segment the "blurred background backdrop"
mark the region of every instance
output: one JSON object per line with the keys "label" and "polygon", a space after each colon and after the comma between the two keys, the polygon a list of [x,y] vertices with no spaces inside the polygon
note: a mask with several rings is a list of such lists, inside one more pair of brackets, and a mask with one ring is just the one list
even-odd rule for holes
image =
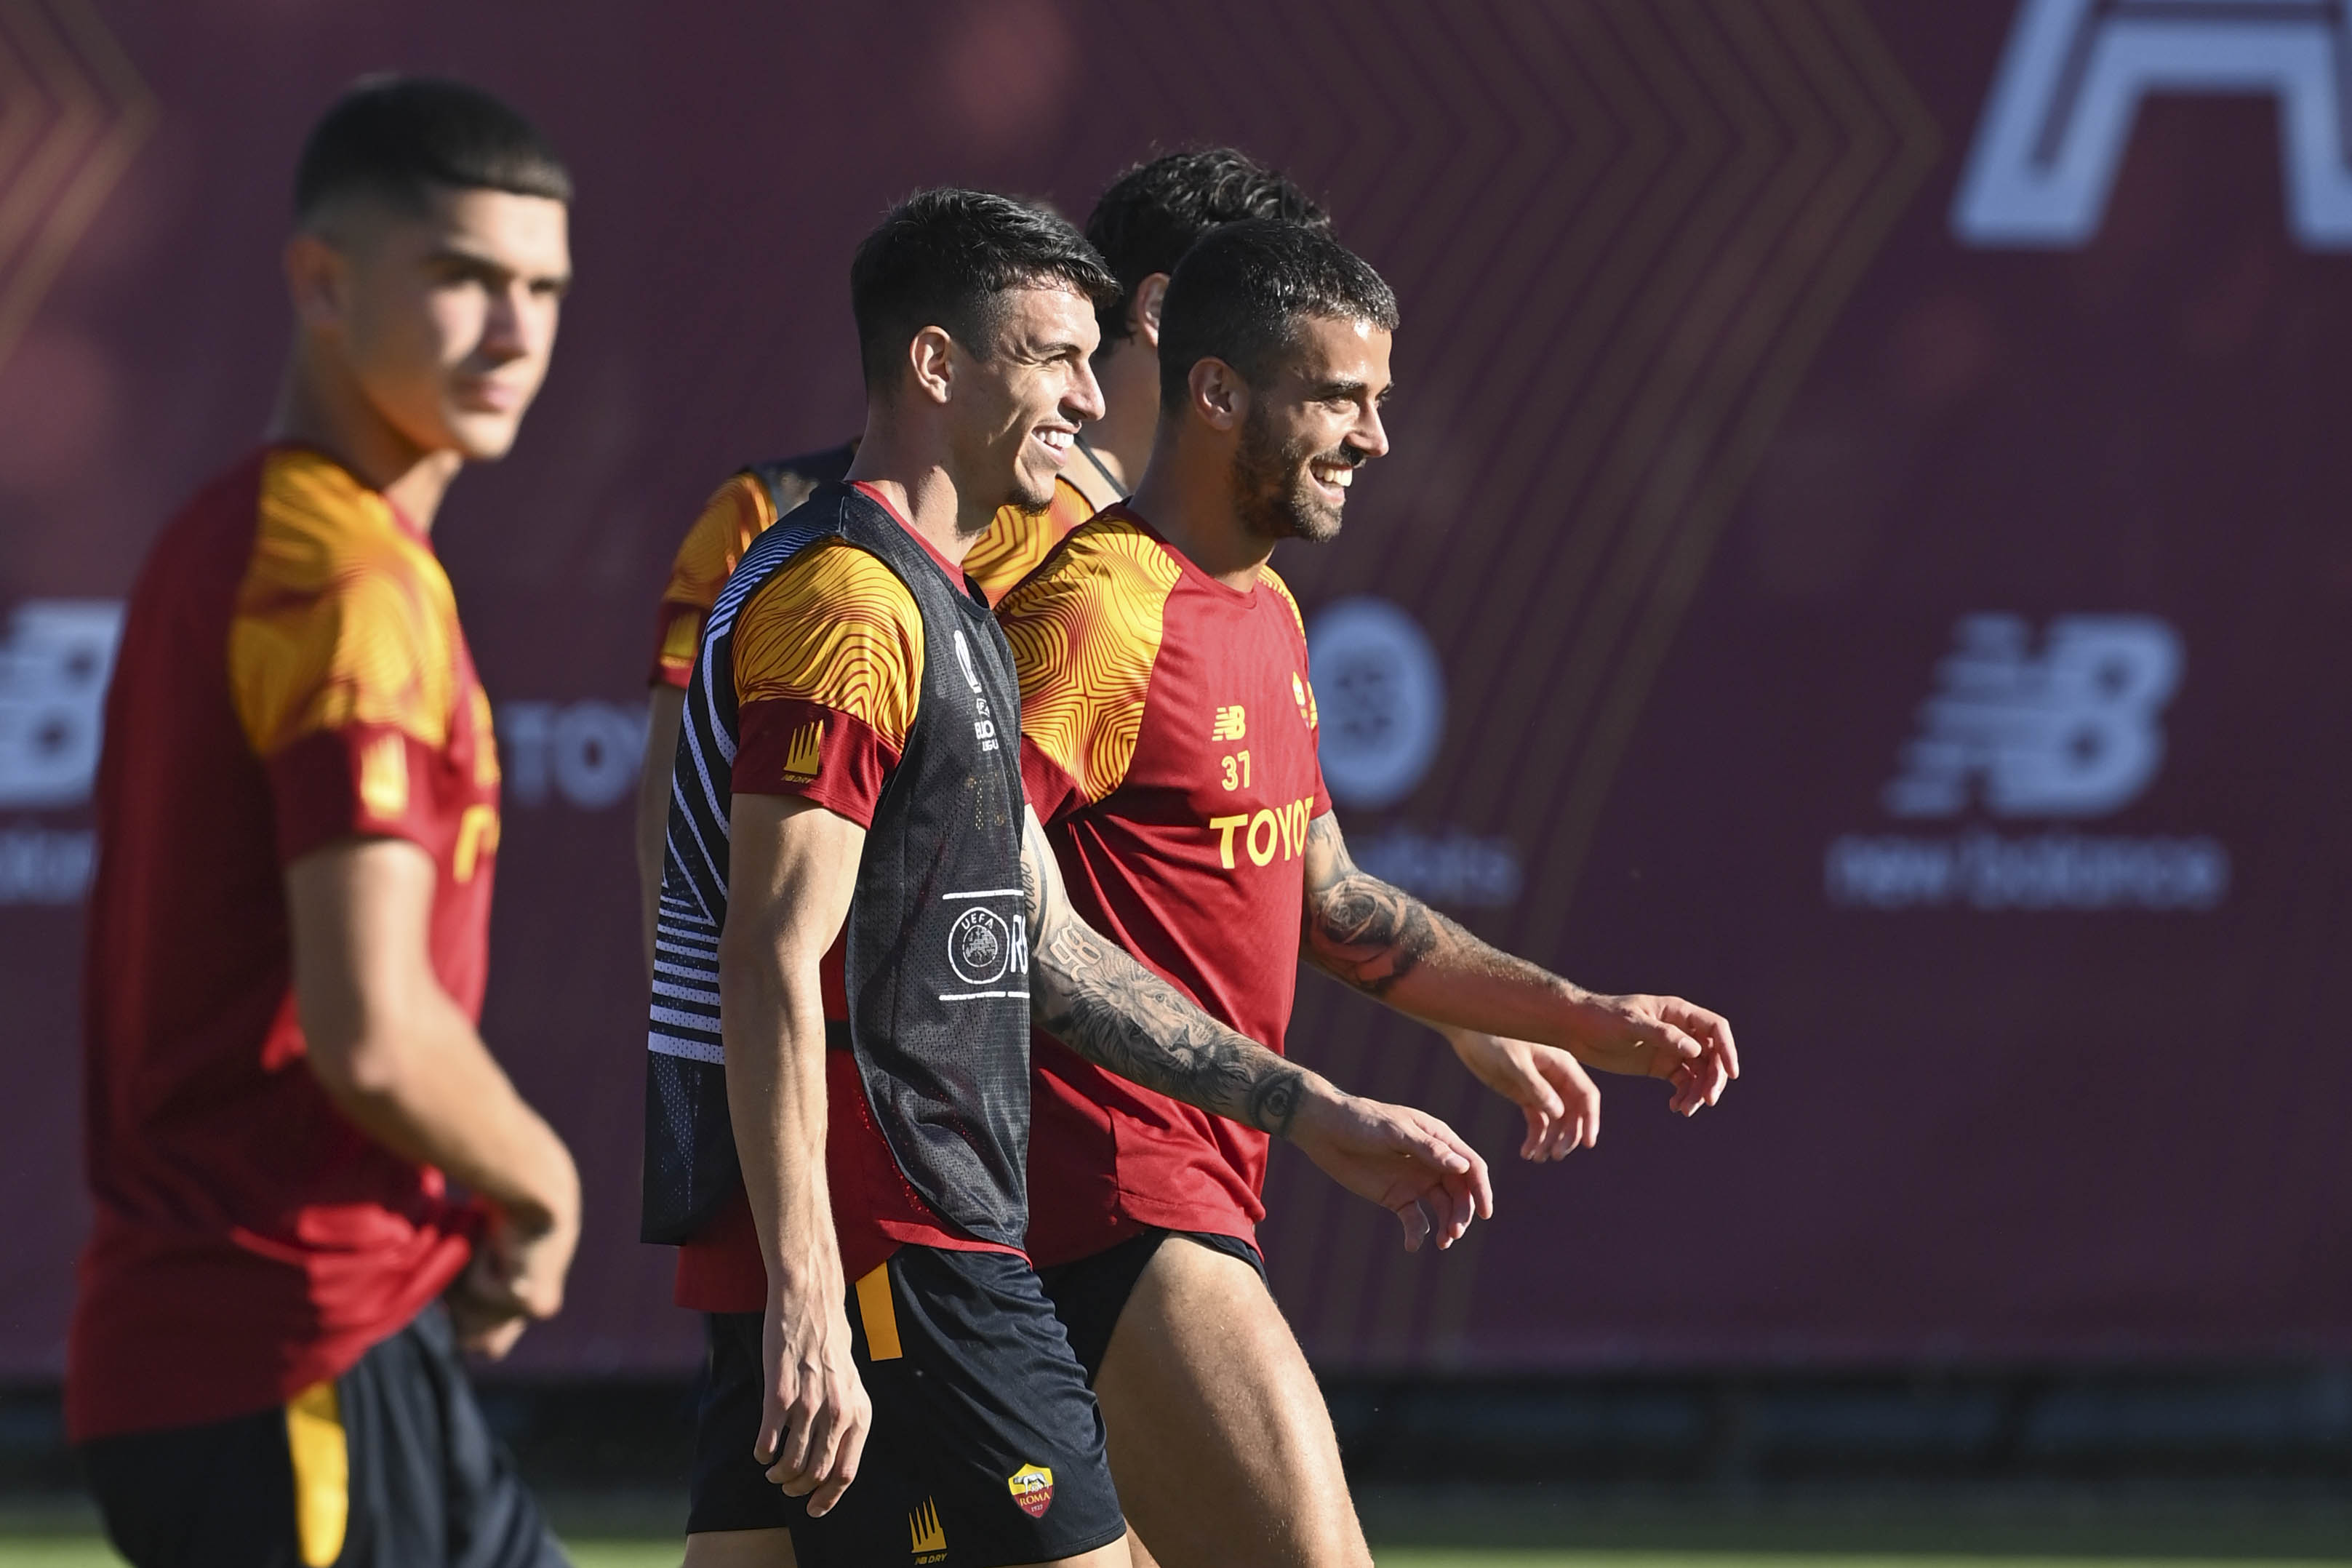
{"label": "blurred background backdrop", "polygon": [[1498,1164],[1499,1215],[1448,1256],[1404,1257],[1389,1221],[1278,1154],[1263,1237],[1277,1292],[1325,1378],[1380,1528],[1429,1536],[1442,1487],[1535,1481],[1601,1489],[1525,1527],[1570,1534],[1648,1486],[1752,1500],[1824,1481],[2302,1481],[2298,1509],[2352,1477],[2352,1276],[2342,963],[2352,887],[2351,739],[2339,714],[2352,672],[2352,21],[2337,0],[1487,0],[1444,7],[1378,0],[980,0],[869,6],[225,0],[8,0],[0,5],[0,1474],[20,1490],[70,1482],[54,1413],[73,1258],[87,1220],[79,1175],[77,981],[90,769],[120,597],[173,504],[257,437],[288,339],[277,262],[299,138],[343,84],[383,68],[465,76],[539,119],[576,170],[576,285],[549,386],[512,458],[460,483],[436,529],[499,720],[508,788],[486,1036],[584,1159],[590,1219],[567,1310],[493,1376],[525,1459],[581,1486],[674,1490],[696,1325],[668,1303],[669,1254],[635,1243],[643,1009],[628,837],[655,596],[699,500],[738,464],[838,442],[861,409],[845,279],[850,249],[889,200],[921,184],[974,184],[1045,198],[1079,221],[1111,174],[1158,148],[1233,142],[1298,178],[1402,297],[1393,456],[1368,474],[1339,542],[1281,556],[1309,616],[1330,784],[1360,859],[1510,946],[1597,987],[1680,991],[1733,1018],[1748,1073],[1719,1108],[1680,1123],[1648,1084],[1606,1081],[1606,1137],[1558,1168],[1517,1164],[1517,1114],[1473,1084],[1438,1041],[1312,979],[1290,1048],[1343,1082],[1448,1116]]}

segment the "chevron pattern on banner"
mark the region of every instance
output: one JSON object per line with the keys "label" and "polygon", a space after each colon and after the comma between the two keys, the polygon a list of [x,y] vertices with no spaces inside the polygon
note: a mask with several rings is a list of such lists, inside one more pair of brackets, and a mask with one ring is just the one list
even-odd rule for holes
{"label": "chevron pattern on banner", "polygon": [[[1322,180],[1343,236],[1381,261],[1408,307],[1400,358],[1417,441],[1433,424],[1452,447],[1403,504],[1433,525],[1393,537],[1384,552],[1337,550],[1322,590],[1378,592],[1403,603],[1448,652],[1450,771],[1419,797],[1444,819],[1508,834],[1523,847],[1528,893],[1491,931],[1517,951],[1557,963],[1576,885],[1630,736],[1730,514],[1846,299],[1941,153],[1939,130],[1854,0],[1587,0],[1565,5],[1464,8],[1438,20],[1390,5],[1328,34],[1336,47],[1283,54],[1300,70],[1381,68],[1347,49],[1347,35],[1370,26],[1423,37],[1412,81],[1349,80],[1318,93],[1343,102],[1410,90],[1448,102],[1463,135],[1497,137],[1479,153],[1382,145],[1377,126],[1302,128],[1294,172]],[[1291,1174],[1269,1195],[1268,1255],[1286,1299],[1319,1309],[1296,1326],[1321,1366],[1472,1361],[1480,1227],[1437,1268],[1397,1254],[1391,1229],[1337,1222],[1352,1199],[1319,1176]],[[1452,1068],[1398,1069],[1392,1030],[1332,1046],[1318,1062],[1351,1088],[1422,1103],[1488,1148],[1517,1146],[1517,1113]],[[1413,342],[1447,338],[1447,369],[1481,366],[1476,383],[1412,386]],[[1454,531],[1442,521],[1468,503],[1523,522]],[[1433,178],[1439,165],[1487,171],[1475,192]],[[1552,671],[1541,710],[1527,711],[1529,668]],[[1416,317],[1414,299],[1450,300],[1453,308]]]}
{"label": "chevron pattern on banner", "polygon": [[89,0],[0,0],[0,363],[8,358],[67,258],[158,119],[154,100]]}

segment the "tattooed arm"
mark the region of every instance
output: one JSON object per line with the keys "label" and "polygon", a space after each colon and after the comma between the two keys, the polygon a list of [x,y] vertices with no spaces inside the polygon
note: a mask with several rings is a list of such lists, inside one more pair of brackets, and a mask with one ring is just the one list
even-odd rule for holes
{"label": "tattooed arm", "polygon": [[1434,1227],[1440,1247],[1450,1246],[1477,1215],[1492,1215],[1491,1188],[1484,1161],[1445,1124],[1415,1110],[1355,1098],[1210,1017],[1173,985],[1087,925],[1070,906],[1053,852],[1033,810],[1025,814],[1022,865],[1031,936],[1031,1010],[1037,1024],[1104,1069],[1201,1109],[1291,1141],[1344,1186],[1397,1213],[1410,1251]]}
{"label": "tattooed arm", "polygon": [[1334,814],[1325,813],[1308,826],[1301,952],[1310,963],[1403,1013],[1431,1022],[1554,1046],[1601,1070],[1666,1079],[1674,1085],[1673,1108],[1685,1115],[1716,1101],[1739,1068],[1729,1026],[1721,1016],[1674,995],[1600,995],[1495,948],[1405,891],[1360,870],[1349,857]]}

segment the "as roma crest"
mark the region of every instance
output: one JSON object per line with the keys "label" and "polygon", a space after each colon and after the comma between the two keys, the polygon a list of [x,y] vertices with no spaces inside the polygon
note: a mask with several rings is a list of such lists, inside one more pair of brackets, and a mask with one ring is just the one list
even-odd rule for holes
{"label": "as roma crest", "polygon": [[1013,1501],[1032,1518],[1042,1518],[1049,1509],[1054,1494],[1053,1474],[1049,1468],[1031,1464],[1025,1466],[1009,1478],[1008,1484]]}

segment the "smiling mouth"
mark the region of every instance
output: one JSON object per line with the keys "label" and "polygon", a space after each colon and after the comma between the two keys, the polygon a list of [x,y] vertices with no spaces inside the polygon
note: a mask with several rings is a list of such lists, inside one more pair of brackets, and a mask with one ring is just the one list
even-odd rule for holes
{"label": "smiling mouth", "polygon": [[1076,432],[1073,429],[1052,427],[1041,427],[1032,432],[1032,439],[1044,447],[1057,466],[1066,461],[1074,447]]}
{"label": "smiling mouth", "polygon": [[1355,465],[1344,460],[1318,461],[1308,464],[1309,476],[1320,489],[1331,494],[1336,504],[1344,501],[1346,492],[1352,484]]}

